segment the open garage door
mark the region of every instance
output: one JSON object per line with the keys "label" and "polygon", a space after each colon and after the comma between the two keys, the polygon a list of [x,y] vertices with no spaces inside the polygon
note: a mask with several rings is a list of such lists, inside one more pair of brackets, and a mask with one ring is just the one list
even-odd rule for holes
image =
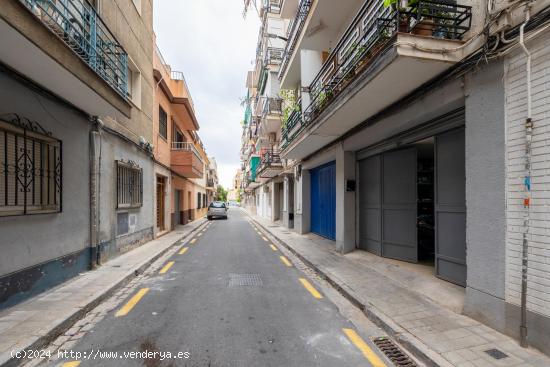
{"label": "open garage door", "polygon": [[382,158],[382,256],[412,262],[418,262],[417,235],[417,197],[416,192],[417,152],[415,147],[383,153]]}
{"label": "open garage door", "polygon": [[464,129],[460,128],[436,136],[435,143],[436,178],[435,193],[435,253],[436,273],[438,277],[463,286],[466,286],[466,216],[465,193],[465,142]]}
{"label": "open garage door", "polygon": [[359,207],[361,224],[359,227],[360,234],[359,248],[374,253],[378,255],[382,255],[382,228],[381,217],[382,199],[381,194],[382,190],[381,171],[381,155],[377,155],[363,160],[359,162],[359,180],[360,184]]}

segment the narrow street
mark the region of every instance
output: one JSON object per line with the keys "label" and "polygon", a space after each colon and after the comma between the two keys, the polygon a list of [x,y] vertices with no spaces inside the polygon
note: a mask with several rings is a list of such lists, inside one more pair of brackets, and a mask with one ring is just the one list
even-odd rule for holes
{"label": "narrow street", "polygon": [[[68,358],[51,362],[52,365],[83,366],[276,366],[385,366],[375,354],[376,348],[367,337],[340,313],[338,308],[326,295],[320,284],[293,266],[291,257],[285,257],[250,221],[242,210],[236,208],[229,210],[228,220],[213,220],[170,256],[159,260],[155,270],[135,284],[126,297],[95,325],[90,325],[87,331],[70,350],[83,353],[79,360]],[[188,358],[162,360],[159,356],[149,359],[125,357],[123,352],[141,352],[188,353]],[[97,350],[101,353],[117,352],[117,359],[94,357]],[[361,339],[369,345],[361,346]]]}

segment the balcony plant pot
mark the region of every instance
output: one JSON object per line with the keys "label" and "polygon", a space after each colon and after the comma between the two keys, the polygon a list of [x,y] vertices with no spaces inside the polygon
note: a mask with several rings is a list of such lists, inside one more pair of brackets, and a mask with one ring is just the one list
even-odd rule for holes
{"label": "balcony plant pot", "polygon": [[429,17],[425,17],[421,19],[421,20],[414,28],[412,31],[412,34],[422,36],[426,36],[430,37],[433,36],[435,25],[433,18]]}

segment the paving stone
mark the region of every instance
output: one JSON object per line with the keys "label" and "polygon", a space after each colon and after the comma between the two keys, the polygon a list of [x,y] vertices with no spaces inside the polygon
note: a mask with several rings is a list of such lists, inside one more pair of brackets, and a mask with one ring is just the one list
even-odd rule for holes
{"label": "paving stone", "polygon": [[[432,301],[427,301],[424,296],[387,277],[380,267],[375,269],[370,266],[373,255],[358,251],[343,255],[338,254],[335,250],[332,242],[313,235],[301,235],[276,225],[265,219],[252,214],[253,219],[257,221],[273,235],[283,241],[296,252],[307,259],[313,266],[327,275],[329,279],[344,288],[359,303],[373,307],[373,312],[379,312],[404,329],[433,351],[440,353],[450,362],[460,367],[513,366],[525,364],[531,366],[550,367],[550,358],[544,356],[532,349],[521,349],[516,341],[468,317],[456,313]],[[510,354],[508,361],[497,364],[480,349],[490,345]]]}

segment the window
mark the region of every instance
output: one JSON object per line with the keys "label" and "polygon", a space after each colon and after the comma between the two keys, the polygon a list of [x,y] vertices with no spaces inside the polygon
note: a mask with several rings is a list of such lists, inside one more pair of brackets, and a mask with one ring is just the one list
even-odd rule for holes
{"label": "window", "polygon": [[10,123],[0,120],[0,216],[13,215],[21,215],[60,212],[62,199],[62,146],[61,141],[51,138],[51,134],[44,131],[38,123],[20,119],[16,117]]}
{"label": "window", "polygon": [[159,105],[159,135],[165,139],[167,139],[167,123],[168,117],[165,111]]}
{"label": "window", "polygon": [[203,208],[207,207],[207,203],[206,194],[202,194],[203,196]]}
{"label": "window", "polygon": [[197,209],[198,209],[202,208],[201,203],[201,193],[197,193]]}
{"label": "window", "polygon": [[143,184],[142,169],[132,163],[126,163],[121,161],[117,161],[117,208],[130,208],[141,207],[143,202],[143,190],[142,188]]}
{"label": "window", "polygon": [[128,80],[127,91],[128,97],[136,107],[141,108],[141,73],[136,64],[129,57],[128,62]]}

